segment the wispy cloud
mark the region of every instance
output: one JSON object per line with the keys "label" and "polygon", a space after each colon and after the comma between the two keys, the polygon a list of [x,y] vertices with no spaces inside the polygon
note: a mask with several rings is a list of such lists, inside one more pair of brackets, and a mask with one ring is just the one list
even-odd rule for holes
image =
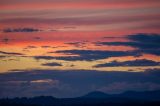
{"label": "wispy cloud", "polygon": [[8,28],[7,29],[3,29],[4,34],[5,33],[18,32],[38,32],[42,30],[31,28],[18,28],[14,29]]}
{"label": "wispy cloud", "polygon": [[0,54],[11,55],[25,55],[21,53],[10,52],[0,51]]}
{"label": "wispy cloud", "polygon": [[54,62],[50,63],[45,63],[41,65],[43,66],[62,66],[62,64]]}

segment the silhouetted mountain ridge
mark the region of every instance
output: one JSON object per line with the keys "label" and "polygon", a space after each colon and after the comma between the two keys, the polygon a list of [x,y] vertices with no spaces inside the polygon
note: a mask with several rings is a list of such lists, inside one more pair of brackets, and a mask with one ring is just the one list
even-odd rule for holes
{"label": "silhouetted mountain ridge", "polygon": [[112,98],[117,97],[126,98],[141,99],[156,100],[160,100],[160,90],[156,90],[158,91],[141,91],[143,92],[139,91],[127,91],[123,93],[119,94],[108,94],[103,92],[97,91],[91,92],[85,95],[80,97],[81,98]]}
{"label": "silhouetted mountain ridge", "polygon": [[141,92],[133,91],[129,91],[119,94],[107,94],[103,92],[97,91],[93,91],[95,92],[91,92],[83,96],[74,98],[57,98],[50,96],[40,96],[29,98],[23,97],[23,98],[5,99],[0,99],[0,106],[38,106],[76,106],[95,106],[100,105],[105,106],[103,105],[116,106],[121,106],[125,105],[132,106],[160,106],[160,91],[145,91]]}
{"label": "silhouetted mountain ridge", "polygon": [[95,92],[91,92],[79,98],[106,98],[112,96],[103,92],[97,91],[93,91]]}

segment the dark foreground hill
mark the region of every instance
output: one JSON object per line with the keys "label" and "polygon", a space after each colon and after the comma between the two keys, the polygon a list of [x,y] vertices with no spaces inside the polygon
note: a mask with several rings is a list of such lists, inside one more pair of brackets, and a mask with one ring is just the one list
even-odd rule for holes
{"label": "dark foreground hill", "polygon": [[160,106],[160,91],[152,91],[140,92],[130,91],[120,94],[111,94],[113,95],[106,94],[102,92],[94,91],[96,92],[92,92],[80,97],[74,98],[60,98],[62,99],[51,97],[53,96],[42,96],[30,98],[23,98],[5,99],[0,99],[0,106]]}

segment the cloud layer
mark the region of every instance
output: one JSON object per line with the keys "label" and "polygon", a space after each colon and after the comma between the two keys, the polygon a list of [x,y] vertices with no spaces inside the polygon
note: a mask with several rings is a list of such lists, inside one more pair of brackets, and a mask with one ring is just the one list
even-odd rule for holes
{"label": "cloud layer", "polygon": [[97,91],[95,90],[103,91],[109,93],[118,93],[130,90],[142,91],[145,90],[159,90],[160,88],[160,81],[159,74],[160,76],[160,71],[159,69],[156,69],[152,70],[147,70],[144,72],[108,72],[89,70],[16,70],[19,71],[20,72],[14,72],[17,71],[6,73],[0,74],[0,97],[4,97],[27,96],[49,95],[50,95],[58,97],[71,97],[80,96],[87,93],[91,91]]}
{"label": "cloud layer", "polygon": [[[140,56],[137,52],[127,51],[109,51],[93,50],[60,50],[62,51],[57,51],[54,53],[60,53],[74,55],[79,55],[77,56],[69,56],[57,57],[56,59],[71,61],[84,61],[82,60],[87,61],[92,61],[102,59],[113,57],[129,56]],[[52,53],[54,52],[50,52],[48,53]]]}
{"label": "cloud layer", "polygon": [[130,46],[136,48],[137,48],[137,52],[146,53],[157,55],[160,55],[160,35],[158,34],[147,34],[139,33],[141,34],[129,35],[128,34],[127,39],[131,41],[125,42],[99,42],[96,44],[103,45],[118,46]]}

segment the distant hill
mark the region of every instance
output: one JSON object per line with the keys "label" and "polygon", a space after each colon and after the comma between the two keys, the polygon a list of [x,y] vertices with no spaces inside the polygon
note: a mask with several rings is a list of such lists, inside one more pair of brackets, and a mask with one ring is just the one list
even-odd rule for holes
{"label": "distant hill", "polygon": [[97,91],[93,91],[95,92],[91,92],[79,98],[107,98],[112,96],[103,92]]}
{"label": "distant hill", "polygon": [[0,99],[0,106],[125,106],[123,105],[130,106],[160,106],[160,91],[145,91],[143,92],[129,91],[119,94],[107,94],[103,92],[95,91],[93,92],[91,92],[83,96],[74,98],[61,98],[61,99],[50,96],[40,96],[31,98],[27,98],[23,97],[24,98],[5,99]]}
{"label": "distant hill", "polygon": [[106,98],[126,98],[133,99],[148,100],[160,100],[160,91],[145,91],[141,92],[135,91],[129,91],[119,94],[107,94],[103,92],[97,91],[93,91],[95,92],[91,92],[83,96],[79,97],[80,98],[100,98],[98,99]]}

